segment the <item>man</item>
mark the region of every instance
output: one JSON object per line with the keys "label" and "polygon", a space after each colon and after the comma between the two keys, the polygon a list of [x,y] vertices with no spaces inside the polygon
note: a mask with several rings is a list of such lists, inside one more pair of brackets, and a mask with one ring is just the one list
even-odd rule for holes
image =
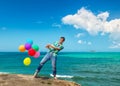
{"label": "man", "polygon": [[57,56],[58,52],[64,48],[63,45],[64,40],[65,42],[65,38],[64,37],[60,37],[60,38],[59,42],[55,42],[54,44],[50,44],[46,45],[46,48],[49,49],[49,52],[44,56],[39,65],[35,73],[34,74],[35,79],[36,78],[41,69],[45,63],[49,60],[53,61],[52,62],[52,66],[54,79],[57,79],[56,74],[56,64]]}

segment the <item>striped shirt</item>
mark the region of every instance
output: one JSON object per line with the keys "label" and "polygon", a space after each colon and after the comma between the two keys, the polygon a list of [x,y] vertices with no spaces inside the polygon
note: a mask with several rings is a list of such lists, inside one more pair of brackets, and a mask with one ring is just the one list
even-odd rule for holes
{"label": "striped shirt", "polygon": [[52,49],[54,48],[49,48],[49,52],[53,52],[55,55],[59,54],[57,53],[64,48],[63,45],[58,42],[55,42],[51,45],[57,48],[60,48],[60,50]]}

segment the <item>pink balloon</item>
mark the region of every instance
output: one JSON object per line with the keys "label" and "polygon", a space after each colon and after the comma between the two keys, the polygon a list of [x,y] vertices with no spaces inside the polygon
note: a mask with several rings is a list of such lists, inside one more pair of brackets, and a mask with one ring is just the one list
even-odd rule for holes
{"label": "pink balloon", "polygon": [[40,56],[40,52],[36,52],[36,54],[32,57],[37,58]]}

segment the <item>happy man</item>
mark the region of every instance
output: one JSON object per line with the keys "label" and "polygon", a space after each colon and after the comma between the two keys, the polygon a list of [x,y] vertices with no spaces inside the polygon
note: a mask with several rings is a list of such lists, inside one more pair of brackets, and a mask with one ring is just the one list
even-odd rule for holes
{"label": "happy man", "polygon": [[46,48],[49,49],[49,53],[48,51],[47,53],[43,58],[40,63],[35,73],[34,74],[35,79],[38,75],[38,74],[43,66],[47,61],[51,60],[52,64],[53,73],[54,79],[57,79],[56,74],[56,64],[58,52],[62,50],[64,48],[63,45],[64,40],[65,42],[65,37],[60,37],[60,40],[59,41],[54,43],[55,44],[50,44],[46,45]]}

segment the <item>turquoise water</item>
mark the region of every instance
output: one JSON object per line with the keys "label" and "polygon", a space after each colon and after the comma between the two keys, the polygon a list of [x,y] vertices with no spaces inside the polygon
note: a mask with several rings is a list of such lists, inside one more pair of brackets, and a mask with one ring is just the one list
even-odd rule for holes
{"label": "turquoise water", "polygon": [[[65,80],[74,81],[82,85],[83,86],[120,86],[120,53],[118,52],[115,53],[111,52],[98,52],[94,53],[82,52],[81,53],[75,52],[64,52],[66,53],[61,53],[58,55],[57,68],[57,73],[60,78]],[[5,53],[0,53],[0,73],[10,73],[29,74],[33,74],[43,56],[45,55],[45,53],[41,53],[41,56],[37,59],[31,57],[32,61],[31,65],[27,67],[23,65],[23,59],[28,56],[27,53],[13,53],[7,52]],[[50,61],[46,63],[40,73],[41,75],[48,76],[52,73],[51,63]]]}

